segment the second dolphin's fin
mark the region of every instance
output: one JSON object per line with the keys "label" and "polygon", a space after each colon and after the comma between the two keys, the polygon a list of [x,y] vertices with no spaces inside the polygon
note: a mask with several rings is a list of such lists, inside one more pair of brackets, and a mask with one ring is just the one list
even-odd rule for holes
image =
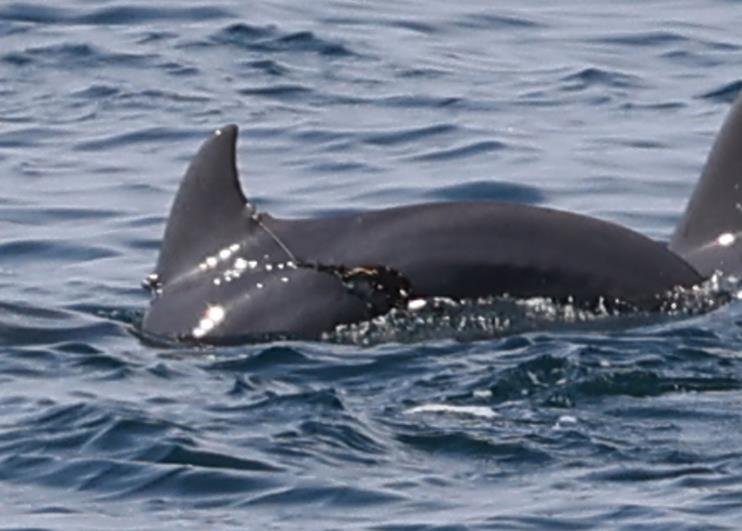
{"label": "second dolphin's fin", "polygon": [[688,262],[703,276],[707,277],[718,271],[736,276],[742,273],[742,97],[738,97],[727,117],[723,126],[717,137],[700,179],[688,203],[686,210],[673,235],[669,248]]}

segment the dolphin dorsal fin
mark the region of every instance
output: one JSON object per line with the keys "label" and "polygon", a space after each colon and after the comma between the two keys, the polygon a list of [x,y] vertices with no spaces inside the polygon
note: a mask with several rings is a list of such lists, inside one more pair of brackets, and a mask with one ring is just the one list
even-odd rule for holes
{"label": "dolphin dorsal fin", "polygon": [[236,125],[228,125],[216,131],[202,146],[188,168],[171,208],[155,273],[161,282],[166,283],[181,274],[188,272],[208,255],[243,238],[255,224],[251,217],[256,213],[254,207],[248,203],[240,187],[236,165],[236,144],[238,129]]}
{"label": "dolphin dorsal fin", "polygon": [[682,257],[704,276],[709,276],[718,270],[728,274],[739,275],[742,271],[742,97],[738,97],[718,134],[699,181],[689,201],[684,214],[676,229],[669,246],[671,250]]}

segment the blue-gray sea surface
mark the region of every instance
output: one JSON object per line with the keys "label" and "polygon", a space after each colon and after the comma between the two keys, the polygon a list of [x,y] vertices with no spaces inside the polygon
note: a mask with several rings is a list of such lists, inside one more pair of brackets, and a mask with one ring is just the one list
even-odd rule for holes
{"label": "blue-gray sea surface", "polygon": [[735,302],[703,315],[547,329],[468,337],[394,338],[355,344],[285,342],[224,348],[162,347],[142,341],[136,331],[149,299],[139,282],[154,266],[168,209],[186,165],[202,140],[221,124],[241,125],[238,153],[243,185],[260,208],[280,217],[314,216],[438,200],[510,200],[571,210],[619,223],[659,239],[669,239],[730,103],[742,87],[742,4],[736,0],[394,1],[237,1],[62,0],[0,3],[0,526],[10,528],[80,528],[537,529],[737,529],[742,517],[742,306]]}

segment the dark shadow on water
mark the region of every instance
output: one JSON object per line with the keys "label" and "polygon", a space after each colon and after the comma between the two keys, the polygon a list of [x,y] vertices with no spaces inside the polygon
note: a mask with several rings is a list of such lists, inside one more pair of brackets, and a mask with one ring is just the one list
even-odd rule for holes
{"label": "dark shadow on water", "polygon": [[436,188],[421,194],[426,199],[437,201],[498,201],[515,203],[536,204],[542,203],[545,199],[544,194],[536,187],[516,183],[497,181],[476,181]]}

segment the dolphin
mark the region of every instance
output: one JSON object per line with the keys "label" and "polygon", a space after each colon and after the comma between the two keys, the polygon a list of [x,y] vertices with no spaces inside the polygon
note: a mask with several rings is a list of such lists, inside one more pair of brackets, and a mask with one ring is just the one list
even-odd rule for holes
{"label": "dolphin", "polygon": [[361,322],[398,308],[412,312],[432,296],[460,300],[506,295],[517,298],[548,297],[585,306],[607,304],[654,311],[675,287],[694,287],[717,272],[738,276],[742,268],[742,97],[733,106],[715,142],[695,190],[669,244],[658,242],[627,228],[582,215],[542,207],[494,202],[420,204],[319,219],[279,219],[259,210],[245,197],[239,182],[235,156],[238,128],[232,124],[221,128],[205,141],[187,170],[171,209],[155,271],[144,281],[154,294],[141,326],[146,334],[180,340],[217,343],[235,338],[274,338],[318,339],[339,325]]}

